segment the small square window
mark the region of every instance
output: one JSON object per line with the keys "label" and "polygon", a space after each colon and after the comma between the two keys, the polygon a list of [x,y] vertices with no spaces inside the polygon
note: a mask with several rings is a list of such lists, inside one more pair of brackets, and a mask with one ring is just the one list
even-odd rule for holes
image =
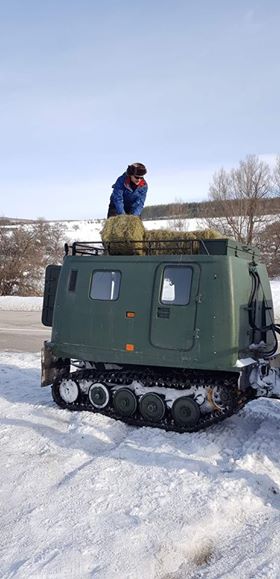
{"label": "small square window", "polygon": [[90,292],[90,298],[97,300],[117,300],[119,296],[121,274],[117,271],[94,271],[92,278]]}
{"label": "small square window", "polygon": [[185,267],[169,266],[164,269],[164,273],[161,292],[161,303],[165,304],[182,305],[188,305],[190,298],[191,285],[192,277],[192,267]]}

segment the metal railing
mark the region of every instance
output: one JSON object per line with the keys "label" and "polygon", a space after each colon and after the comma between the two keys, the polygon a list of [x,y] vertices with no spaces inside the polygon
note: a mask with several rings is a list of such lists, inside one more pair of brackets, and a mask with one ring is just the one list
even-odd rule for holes
{"label": "metal railing", "polygon": [[209,255],[210,253],[203,239],[178,239],[171,240],[167,239],[147,240],[143,241],[127,240],[123,241],[117,240],[113,240],[109,242],[75,242],[71,245],[65,244],[65,255],[76,255],[89,255],[93,256],[108,255],[183,255],[204,254]]}

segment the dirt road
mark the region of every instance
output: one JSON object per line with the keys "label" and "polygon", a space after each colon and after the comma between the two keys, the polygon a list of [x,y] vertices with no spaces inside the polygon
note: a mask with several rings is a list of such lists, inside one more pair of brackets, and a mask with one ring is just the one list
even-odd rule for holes
{"label": "dirt road", "polygon": [[41,323],[41,311],[35,311],[30,312],[24,311],[6,311],[0,310],[0,351],[21,352],[37,352],[41,349],[43,341],[50,338],[51,334],[51,328],[44,327]]}

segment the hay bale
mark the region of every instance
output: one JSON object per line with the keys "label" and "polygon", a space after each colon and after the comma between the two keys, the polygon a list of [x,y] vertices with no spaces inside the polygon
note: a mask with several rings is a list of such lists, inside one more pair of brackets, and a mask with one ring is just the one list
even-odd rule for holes
{"label": "hay bale", "polygon": [[139,217],[131,215],[120,215],[106,219],[101,235],[103,245],[110,255],[140,255],[151,254],[158,255],[162,254],[173,255],[185,255],[198,254],[201,250],[199,241],[194,241],[201,239],[217,239],[222,237],[220,233],[214,230],[210,229],[183,232],[166,229],[161,229],[145,230],[142,222]]}
{"label": "hay bale", "polygon": [[220,239],[223,237],[220,232],[217,231],[212,229],[206,229],[202,230],[196,230],[192,232],[196,238],[201,239]]}
{"label": "hay bale", "polygon": [[218,239],[222,237],[220,233],[214,230],[210,229],[190,231],[178,231],[161,229],[159,230],[145,230],[145,241],[150,242],[148,248],[148,253],[157,254],[171,254],[175,255],[188,254],[197,254],[201,252],[200,242],[196,240]]}
{"label": "hay bale", "polygon": [[161,230],[145,230],[145,242],[151,242],[148,244],[148,252],[152,254],[161,254],[176,255],[197,253],[199,244],[191,243],[196,237],[192,232],[181,232],[177,231],[160,229]]}
{"label": "hay bale", "polygon": [[143,255],[144,253],[143,243],[145,231],[143,223],[139,217],[131,215],[120,215],[108,218],[101,232],[102,241],[105,248],[111,255]]}

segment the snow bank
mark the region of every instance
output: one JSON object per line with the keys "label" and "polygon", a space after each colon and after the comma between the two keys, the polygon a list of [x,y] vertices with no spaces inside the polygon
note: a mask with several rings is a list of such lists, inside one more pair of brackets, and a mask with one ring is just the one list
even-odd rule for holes
{"label": "snow bank", "polygon": [[280,280],[271,280],[270,282],[272,294],[274,310],[275,319],[280,322]]}
{"label": "snow bank", "polygon": [[[34,311],[41,311],[43,302],[43,298],[39,297],[20,297],[4,296],[0,296],[0,311],[2,310],[19,311],[17,310]],[[270,282],[271,286],[274,308],[275,317],[277,321],[280,321],[280,280],[274,280]]]}
{"label": "snow bank", "polygon": [[0,310],[13,311],[41,311],[43,303],[43,297],[31,297],[9,296],[0,296]]}
{"label": "snow bank", "polygon": [[24,579],[68,578],[99,579],[160,579],[238,577],[266,577],[278,579],[280,566],[280,460],[279,455],[280,401],[261,400],[251,403],[237,415],[205,431],[185,435],[148,428],[134,428],[108,418],[87,413],[71,413],[57,408],[52,401],[50,388],[40,389],[39,355],[0,353],[0,483],[1,503],[0,548],[0,577]]}

